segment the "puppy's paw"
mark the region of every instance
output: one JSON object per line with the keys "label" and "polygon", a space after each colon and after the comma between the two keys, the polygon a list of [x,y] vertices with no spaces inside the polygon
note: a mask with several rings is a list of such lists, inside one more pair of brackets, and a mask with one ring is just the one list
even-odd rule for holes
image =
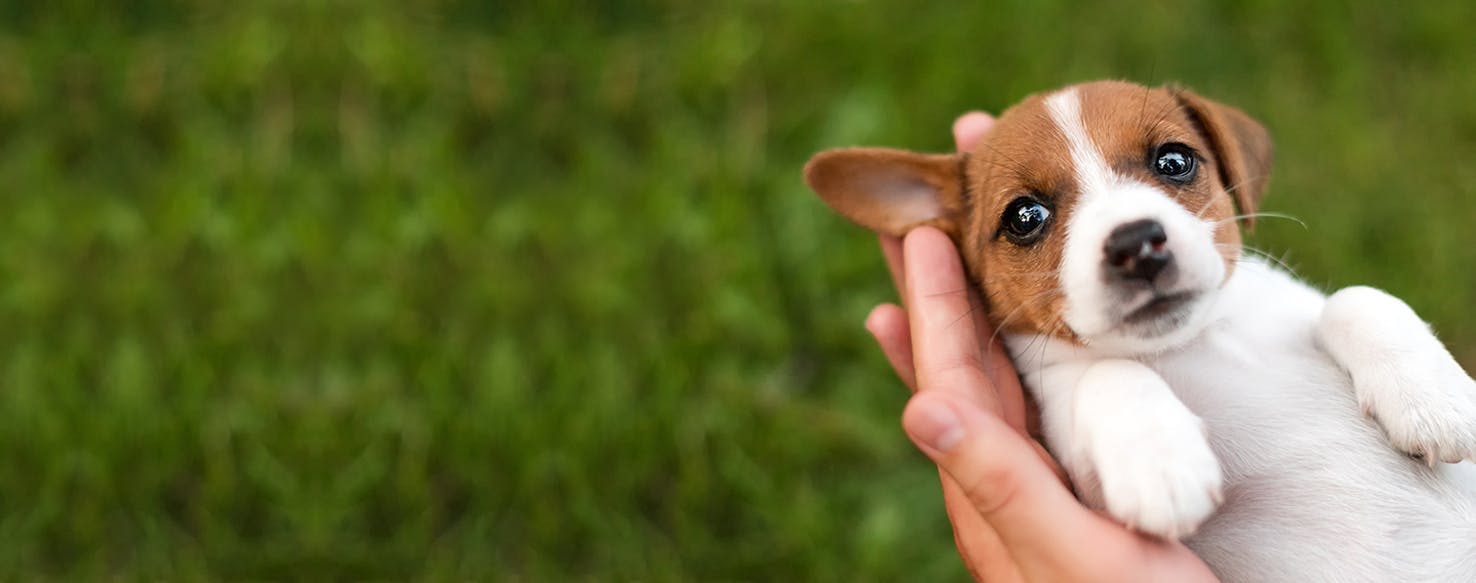
{"label": "puppy's paw", "polygon": [[1436,462],[1455,463],[1464,460],[1476,460],[1476,383],[1448,356],[1444,358],[1397,358],[1376,371],[1367,366],[1353,375],[1361,407],[1382,426],[1392,445],[1404,452],[1421,457],[1432,466]]}
{"label": "puppy's paw", "polygon": [[1108,438],[1096,450],[1096,468],[1106,509],[1115,518],[1135,530],[1168,539],[1177,539],[1192,534],[1222,503],[1222,478],[1218,461],[1208,444],[1198,419],[1191,416],[1186,418],[1148,421],[1122,435],[1120,440]]}
{"label": "puppy's paw", "polygon": [[1140,363],[1109,358],[1091,365],[1082,375],[1076,390],[1073,433],[1078,441],[1073,456],[1086,459],[1100,489],[1100,501],[1112,517],[1141,532],[1174,540],[1193,533],[1216,509],[1222,500],[1222,477],[1219,464],[1207,440],[1203,422],[1179,401],[1165,381],[1155,372]]}
{"label": "puppy's paw", "polygon": [[1361,409],[1380,423],[1392,444],[1401,451],[1424,458],[1430,464],[1476,458],[1476,385],[1429,328],[1405,303],[1379,290],[1366,287],[1352,287],[1337,292],[1328,299],[1318,327],[1319,342],[1350,374]]}

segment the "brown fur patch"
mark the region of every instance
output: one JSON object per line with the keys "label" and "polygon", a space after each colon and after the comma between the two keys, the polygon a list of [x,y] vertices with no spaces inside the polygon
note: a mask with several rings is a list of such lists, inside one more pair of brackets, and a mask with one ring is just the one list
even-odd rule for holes
{"label": "brown fur patch", "polygon": [[[1075,173],[1065,136],[1056,129],[1044,105],[1043,94],[1031,96],[1003,113],[990,131],[971,153],[965,179],[972,196],[967,226],[957,239],[966,265],[985,298],[991,321],[1003,332],[1027,332],[1070,337],[1071,333],[1061,320],[1065,299],[1057,279],[1065,243],[1064,229],[1070,218],[1075,187]],[[1035,196],[1052,208],[1053,216],[1041,241],[1025,248],[1011,243],[1000,232],[1002,215],[1011,202],[1022,196]]]}

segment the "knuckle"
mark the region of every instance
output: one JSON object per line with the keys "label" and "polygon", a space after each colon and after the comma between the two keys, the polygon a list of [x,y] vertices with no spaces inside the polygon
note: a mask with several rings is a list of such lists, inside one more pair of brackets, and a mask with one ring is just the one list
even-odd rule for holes
{"label": "knuckle", "polygon": [[984,362],[981,356],[967,351],[946,356],[941,358],[935,363],[934,370],[940,377],[946,375],[970,375],[984,370]]}
{"label": "knuckle", "polygon": [[995,514],[1015,503],[1019,496],[1020,485],[1017,473],[1007,466],[985,463],[975,468],[973,476],[966,482],[965,491],[967,496],[979,512],[987,516]]}

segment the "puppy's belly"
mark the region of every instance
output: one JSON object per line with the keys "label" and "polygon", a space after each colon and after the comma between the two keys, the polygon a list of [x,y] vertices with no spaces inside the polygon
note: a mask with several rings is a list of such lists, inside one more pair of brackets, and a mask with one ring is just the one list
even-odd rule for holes
{"label": "puppy's belly", "polygon": [[1456,484],[1450,478],[1476,472],[1433,470],[1393,449],[1377,425],[1361,414],[1347,375],[1311,341],[1315,314],[1279,314],[1276,323],[1231,321],[1209,330],[1191,346],[1150,361],[1187,406],[1206,422],[1211,444],[1221,462],[1226,485],[1224,506],[1186,542],[1227,581],[1476,581],[1476,519],[1471,495],[1476,483]]}

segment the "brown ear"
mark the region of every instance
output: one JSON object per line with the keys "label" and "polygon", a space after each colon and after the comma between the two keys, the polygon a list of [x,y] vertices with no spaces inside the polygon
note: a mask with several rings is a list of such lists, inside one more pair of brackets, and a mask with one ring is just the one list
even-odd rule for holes
{"label": "brown ear", "polygon": [[[1202,97],[1186,89],[1169,88],[1186,110],[1207,139],[1215,157],[1221,184],[1233,197],[1242,216],[1255,213],[1264,194],[1272,165],[1273,147],[1268,132],[1255,120],[1239,110]],[[1241,219],[1246,228],[1253,227],[1255,222],[1252,216]]]}
{"label": "brown ear", "polygon": [[963,210],[961,186],[962,155],[934,155],[882,148],[844,148],[824,151],[814,156],[804,168],[805,181],[831,208],[855,222],[880,233],[899,236],[912,227],[927,225],[935,226],[955,237]]}

